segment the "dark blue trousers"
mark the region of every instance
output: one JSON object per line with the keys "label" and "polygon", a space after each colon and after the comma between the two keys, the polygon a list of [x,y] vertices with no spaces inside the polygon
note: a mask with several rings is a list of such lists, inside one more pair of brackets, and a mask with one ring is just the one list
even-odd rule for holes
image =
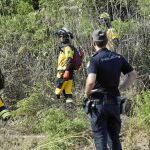
{"label": "dark blue trousers", "polygon": [[97,106],[96,104],[96,109],[92,110],[92,113],[90,114],[90,118],[92,130],[95,142],[96,150],[108,150],[107,145],[108,140],[107,133],[109,134],[112,141],[112,150],[122,150],[121,143],[119,137],[120,130],[121,128],[120,111],[119,106],[116,104],[98,104]]}

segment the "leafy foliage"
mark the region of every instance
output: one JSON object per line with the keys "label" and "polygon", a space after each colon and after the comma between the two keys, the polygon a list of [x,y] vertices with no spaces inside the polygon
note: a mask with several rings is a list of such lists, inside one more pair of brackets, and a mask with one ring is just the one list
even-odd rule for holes
{"label": "leafy foliage", "polygon": [[53,108],[48,110],[46,115],[44,119],[39,126],[39,131],[45,132],[49,132],[55,135],[56,134],[64,135],[67,134],[76,133],[80,133],[80,132],[85,130],[87,125],[88,124],[83,121],[85,121],[84,116],[86,114],[84,114],[80,112],[78,112],[79,114],[77,115],[81,117],[77,118],[76,118],[72,120],[69,120],[67,119],[64,111],[59,109]]}
{"label": "leafy foliage", "polygon": [[19,108],[15,111],[16,115],[23,116],[28,116],[36,114],[38,110],[42,109],[43,107],[44,102],[43,104],[43,98],[42,94],[38,93],[34,93],[30,95],[30,97],[23,99],[17,103],[17,108]]}
{"label": "leafy foliage", "polygon": [[126,21],[121,21],[121,19],[117,19],[119,20],[114,20],[112,23],[113,25],[119,34],[121,38],[122,37],[130,33],[134,33],[136,29],[136,24],[134,20],[127,21],[125,22]]}
{"label": "leafy foliage", "polygon": [[[53,34],[55,30],[64,26],[70,29],[74,35],[74,41],[78,46],[82,46],[85,50],[86,54],[83,67],[76,76],[76,85],[74,90],[77,101],[80,105],[80,100],[81,98],[86,75],[86,65],[91,54],[91,34],[94,29],[100,28],[99,15],[102,12],[107,11],[111,16],[112,24],[116,29],[120,36],[120,45],[116,51],[124,55],[138,72],[139,76],[137,86],[138,90],[149,88],[150,60],[150,44],[149,39],[150,35],[149,16],[149,0],[118,0],[114,1],[70,0],[39,0],[39,9],[35,10],[33,4],[30,0],[1,0],[0,3],[0,56],[0,66],[5,75],[6,83],[6,87],[3,94],[6,98],[17,102],[17,108],[14,112],[15,115],[27,118],[26,127],[30,126],[34,128],[32,131],[37,132],[47,132],[50,136],[47,142],[42,145],[38,148],[49,149],[73,149],[78,138],[81,138],[82,144],[87,144],[87,139],[82,134],[83,131],[87,129],[87,123],[84,115],[79,111],[77,117],[72,121],[66,118],[65,113],[62,109],[51,108],[54,101],[54,94],[56,69],[59,41]],[[138,119],[141,125],[145,127],[149,126],[149,92],[147,91],[137,98],[138,107],[136,109],[138,115]],[[35,128],[33,126],[36,124]]]}
{"label": "leafy foliage", "polygon": [[150,133],[150,127],[149,129],[150,125],[150,90],[143,92],[141,95],[137,96],[137,106],[139,106],[135,108],[135,113],[137,114],[139,127],[141,127],[149,131]]}
{"label": "leafy foliage", "polygon": [[54,108],[52,108],[48,110],[46,115],[41,122],[37,127],[38,132],[47,132],[49,133],[49,137],[47,141],[38,147],[41,148],[50,150],[51,149],[64,149],[68,150],[73,148],[73,146],[78,139],[80,138],[80,144],[81,142],[83,146],[88,144],[89,143],[87,137],[84,137],[82,134],[88,129],[88,125],[85,118],[85,114],[79,110],[78,110],[77,114],[77,118],[73,119],[74,120],[67,119],[65,112],[62,110]]}

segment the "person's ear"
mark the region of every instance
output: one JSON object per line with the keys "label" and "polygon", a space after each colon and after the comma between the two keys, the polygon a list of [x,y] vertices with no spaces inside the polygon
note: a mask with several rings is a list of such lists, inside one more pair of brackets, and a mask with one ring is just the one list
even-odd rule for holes
{"label": "person's ear", "polygon": [[96,46],[96,44],[93,40],[93,46]]}

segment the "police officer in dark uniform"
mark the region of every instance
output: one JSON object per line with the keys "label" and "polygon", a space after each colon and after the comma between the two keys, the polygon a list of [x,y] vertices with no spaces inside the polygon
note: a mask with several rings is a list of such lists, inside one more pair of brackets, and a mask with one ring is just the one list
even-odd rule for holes
{"label": "police officer in dark uniform", "polygon": [[[94,48],[96,52],[95,53],[90,59],[87,70],[88,74],[87,80],[86,81],[85,92],[85,96],[89,99],[91,103],[90,108],[89,115],[91,123],[92,130],[95,142],[96,150],[108,150],[107,145],[107,133],[109,134],[112,141],[112,149],[115,150],[122,150],[122,147],[120,142],[119,135],[121,127],[120,112],[120,106],[118,102],[118,98],[120,95],[120,91],[124,90],[131,84],[132,84],[136,77],[136,74],[132,67],[126,60],[122,55],[115,53],[117,52],[112,52],[106,48],[107,43],[108,39],[107,40],[106,32],[102,30],[95,30],[92,35],[92,45]],[[119,84],[121,72],[125,75],[126,75],[126,79],[124,81],[120,86]]]}

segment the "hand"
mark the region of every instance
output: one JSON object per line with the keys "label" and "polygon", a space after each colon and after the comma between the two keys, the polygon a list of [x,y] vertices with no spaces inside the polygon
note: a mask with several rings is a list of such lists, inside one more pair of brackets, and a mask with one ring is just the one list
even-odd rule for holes
{"label": "hand", "polygon": [[70,76],[70,72],[67,70],[66,70],[63,75],[63,79],[66,80],[68,80]]}

